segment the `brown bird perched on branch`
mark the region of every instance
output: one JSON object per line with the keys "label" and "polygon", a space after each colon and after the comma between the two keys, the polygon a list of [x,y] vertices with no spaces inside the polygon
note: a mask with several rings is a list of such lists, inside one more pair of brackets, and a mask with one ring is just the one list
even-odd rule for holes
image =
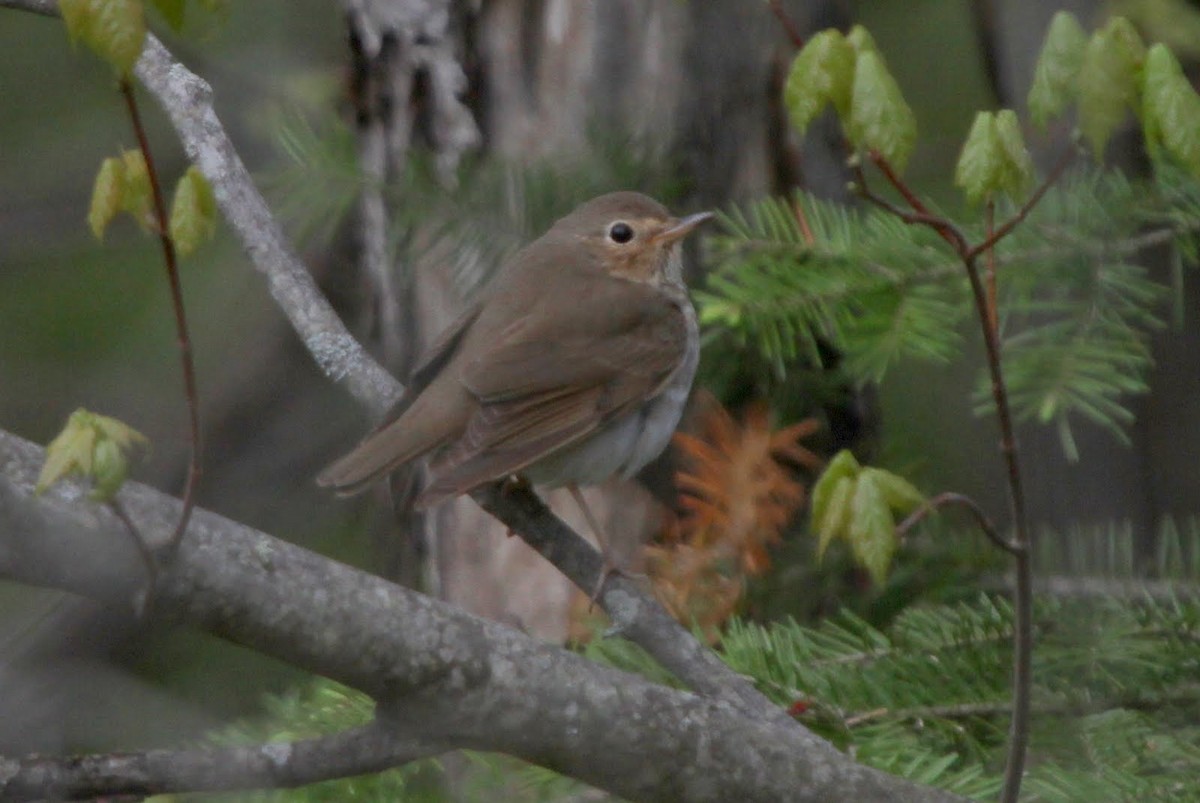
{"label": "brown bird perched on branch", "polygon": [[707,212],[676,219],[653,199],[634,192],[616,192],[585,202],[505,263],[478,300],[440,337],[417,367],[398,410],[358,446],[319,474],[318,483],[352,495],[405,463],[428,455],[428,483],[415,502],[424,509],[484,484],[518,475],[537,485],[571,487],[599,482],[613,475],[630,477],[664,450],[680,418],[698,363],[698,326],[682,277],[682,239],[713,215]]}

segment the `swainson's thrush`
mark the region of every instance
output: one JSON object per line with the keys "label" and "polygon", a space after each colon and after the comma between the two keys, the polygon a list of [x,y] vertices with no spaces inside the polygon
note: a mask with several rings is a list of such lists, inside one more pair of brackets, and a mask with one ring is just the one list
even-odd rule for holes
{"label": "swainson's thrush", "polygon": [[573,486],[598,482],[617,474],[628,478],[664,450],[680,417],[698,362],[698,328],[682,277],[681,240],[712,213],[676,218],[653,199],[630,191],[596,197],[557,221],[547,233],[509,258],[476,302],[436,342],[417,367],[397,414],[319,475],[318,482],[343,494],[355,494],[402,464],[429,454],[429,483],[415,502],[420,509],[513,474],[545,486]]}

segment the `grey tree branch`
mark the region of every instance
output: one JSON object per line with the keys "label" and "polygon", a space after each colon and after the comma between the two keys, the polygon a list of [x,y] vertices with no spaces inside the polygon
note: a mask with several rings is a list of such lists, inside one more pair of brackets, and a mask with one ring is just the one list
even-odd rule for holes
{"label": "grey tree branch", "polygon": [[292,788],[332,778],[380,771],[442,751],[393,734],[376,723],[333,735],[289,743],[270,743],[254,746],[187,750],[157,750],[72,757],[31,756],[20,759],[0,758],[0,801],[74,800],[117,795],[149,795],[167,792],[228,791],[268,788]]}
{"label": "grey tree branch", "polygon": [[[663,687],[588,660],[200,509],[173,565],[160,578],[155,612],[365,691],[380,702],[394,736],[445,749],[463,747],[504,752],[556,770],[631,799],[712,800],[767,800],[950,801],[958,798],[861,766],[803,729],[744,714],[726,702]],[[139,559],[109,508],[87,501],[85,487],[64,482],[37,498],[33,492],[44,450],[10,434],[0,432],[0,577],[73,591],[103,600],[125,602],[142,575]],[[170,537],[179,502],[134,482],[119,493],[125,510],[152,547]],[[14,763],[0,764],[0,800],[9,799],[6,785]],[[127,778],[111,778],[115,789],[132,782]],[[178,778],[190,766],[179,756]]]}

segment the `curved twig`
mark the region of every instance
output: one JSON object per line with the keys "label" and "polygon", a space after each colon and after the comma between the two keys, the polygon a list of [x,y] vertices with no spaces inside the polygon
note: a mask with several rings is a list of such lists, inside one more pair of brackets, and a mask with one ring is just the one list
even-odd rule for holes
{"label": "curved twig", "polygon": [[155,217],[166,269],[175,320],[189,424],[188,435],[189,457],[187,475],[182,496],[183,503],[179,520],[164,553],[168,559],[173,554],[184,534],[193,508],[201,472],[202,443],[199,419],[199,402],[191,340],[187,321],[175,248],[170,233],[165,201],[155,164],[132,86],[126,78],[119,85],[139,147],[146,165]]}
{"label": "curved twig", "polygon": [[980,529],[994,545],[1014,555],[1023,552],[1026,548],[1002,537],[979,505],[971,498],[963,494],[951,492],[944,492],[933,497],[902,521],[897,527],[897,535],[902,537],[917,524],[941,508],[952,505],[962,506],[971,513]]}

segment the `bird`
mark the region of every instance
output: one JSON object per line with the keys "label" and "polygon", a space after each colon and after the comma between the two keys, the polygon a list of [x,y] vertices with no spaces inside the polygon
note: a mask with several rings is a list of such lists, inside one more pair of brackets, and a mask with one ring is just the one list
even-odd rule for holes
{"label": "bird", "polygon": [[683,277],[682,240],[713,215],[710,211],[677,218],[647,195],[625,191],[605,194],[584,203],[554,223],[548,231],[506,260],[475,302],[439,336],[415,367],[403,397],[385,421],[350,451],[318,474],[317,483],[342,495],[358,494],[399,467],[424,458],[426,481],[413,506],[420,511],[484,485],[516,477],[542,487],[568,487],[582,505],[578,486],[598,483],[613,476],[630,477],[665,450],[680,419],[699,361],[699,328]]}

